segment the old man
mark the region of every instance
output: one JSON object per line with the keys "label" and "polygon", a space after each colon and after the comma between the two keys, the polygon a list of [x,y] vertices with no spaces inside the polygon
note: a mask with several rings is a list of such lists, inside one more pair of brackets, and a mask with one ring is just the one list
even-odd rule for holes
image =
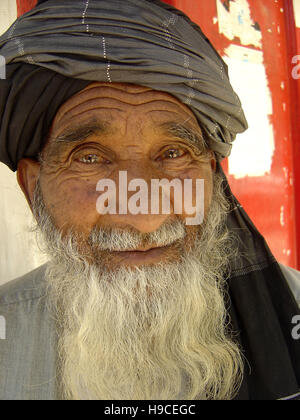
{"label": "old man", "polygon": [[[226,65],[199,28],[181,12],[157,0],[61,0],[46,0],[16,22],[0,39],[0,53],[7,59],[6,80],[1,81],[0,104],[0,159],[14,171],[36,220],[45,248],[50,257],[49,263],[0,288],[0,314],[6,319],[6,339],[0,341],[0,399],[45,399],[160,400],[273,399],[296,398],[300,395],[300,343],[292,333],[292,321],[300,312],[287,281],[291,272],[277,263],[264,241],[231,192],[219,162],[229,154],[236,134],[245,130],[247,125],[240,102],[230,84]],[[163,182],[155,195],[141,187],[153,185],[154,180]],[[163,197],[170,199],[166,210],[162,208]]]}

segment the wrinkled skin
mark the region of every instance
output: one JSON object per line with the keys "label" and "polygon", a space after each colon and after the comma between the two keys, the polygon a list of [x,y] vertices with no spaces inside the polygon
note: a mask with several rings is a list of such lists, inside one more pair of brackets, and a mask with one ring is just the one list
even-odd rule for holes
{"label": "wrinkled skin", "polygon": [[[126,228],[133,228],[142,233],[153,232],[169,219],[190,217],[184,213],[180,214],[136,215],[100,215],[96,209],[96,203],[99,193],[95,190],[99,179],[110,178],[118,184],[119,171],[127,171],[128,181],[135,178],[143,179],[150,185],[151,179],[204,179],[205,187],[205,215],[209,209],[212,193],[212,180],[215,167],[215,159],[212,152],[200,153],[198,147],[166,130],[166,123],[181,124],[201,139],[201,130],[191,110],[171,95],[139,86],[124,84],[92,83],[88,87],[71,98],[60,108],[53,122],[48,140],[42,154],[43,164],[30,159],[20,160],[18,168],[18,181],[30,205],[31,205],[37,180],[39,179],[46,207],[53,218],[57,228],[65,233],[70,227],[87,237],[94,226]],[[119,263],[133,266],[161,261],[171,249],[158,248],[150,250],[141,250],[112,254],[111,264]],[[85,126],[99,126],[98,131],[94,129],[75,141],[54,142],[59,137],[68,134],[71,138],[75,129],[83,130]],[[192,226],[187,226],[187,243],[196,229]],[[171,194],[171,203],[174,198]]]}

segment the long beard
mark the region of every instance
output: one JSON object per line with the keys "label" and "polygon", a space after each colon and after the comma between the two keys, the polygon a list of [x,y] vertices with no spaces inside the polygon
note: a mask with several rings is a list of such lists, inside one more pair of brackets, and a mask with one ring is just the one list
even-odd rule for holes
{"label": "long beard", "polygon": [[[225,223],[227,204],[222,192],[220,179],[216,176],[213,199],[208,216],[195,238],[193,247],[181,247],[180,258],[155,265],[136,268],[119,267],[114,270],[108,269],[79,249],[80,235],[70,233],[62,238],[46,210],[39,185],[35,193],[34,212],[46,244],[47,251],[52,258],[47,268],[48,302],[56,318],[58,329],[58,375],[62,399],[147,400],[232,399],[239,389],[242,377],[243,363],[240,350],[227,329],[228,321],[224,300],[230,258],[237,252],[237,246],[227,229]],[[116,250],[131,244],[136,245],[138,234],[97,230],[89,237],[89,244],[96,254],[99,249],[97,238],[107,239],[102,244],[103,251],[109,247],[106,243],[113,243]],[[183,244],[185,225],[178,221],[171,226],[167,225],[154,234],[156,242],[163,243],[168,238]],[[113,239],[109,242],[109,235],[113,235]],[[147,240],[152,241],[148,234]]]}

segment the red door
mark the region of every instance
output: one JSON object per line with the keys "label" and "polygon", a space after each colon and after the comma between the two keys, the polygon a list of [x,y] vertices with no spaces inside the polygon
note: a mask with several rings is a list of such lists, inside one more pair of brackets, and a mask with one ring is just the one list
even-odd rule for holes
{"label": "red door", "polygon": [[[279,261],[300,270],[300,251],[297,247],[300,243],[300,157],[300,128],[299,111],[300,77],[300,29],[295,27],[293,0],[258,1],[254,0],[211,0],[207,1],[197,0],[164,0],[168,3],[182,10],[200,26],[222,56],[230,56],[229,63],[238,69],[237,60],[244,60],[243,53],[247,55],[249,69],[253,69],[254,78],[247,70],[247,64],[239,66],[246,71],[240,74],[233,72],[234,82],[237,93],[247,94],[245,87],[250,81],[251,88],[264,88],[264,95],[255,90],[256,100],[248,87],[249,96],[243,95],[247,118],[247,101],[257,105],[257,120],[254,113],[249,122],[252,138],[241,136],[236,140],[236,144],[233,148],[233,163],[228,158],[223,164],[233,191],[267,241],[272,251]],[[270,133],[264,127],[260,112],[265,112],[265,125],[269,122]],[[254,60],[260,59],[259,65],[252,65],[250,57]],[[242,152],[243,142],[249,158]],[[266,82],[264,87],[262,83],[264,77]],[[265,76],[262,75],[262,62]],[[238,159],[242,167],[238,168]],[[265,140],[266,147],[261,146]],[[242,165],[248,167],[243,171]],[[251,141],[254,147],[251,151]]]}
{"label": "red door", "polygon": [[[267,241],[276,258],[281,262],[292,267],[300,269],[300,251],[297,247],[300,241],[300,158],[299,96],[300,92],[300,58],[297,54],[297,49],[300,55],[300,28],[296,29],[292,0],[259,1],[253,0],[164,0],[183,11],[193,20],[198,23],[222,56],[226,55],[235,89],[241,97],[250,126],[249,132],[238,137],[231,157],[224,162],[223,166],[227,174],[233,191]],[[37,0],[17,0],[19,15],[33,7]]]}

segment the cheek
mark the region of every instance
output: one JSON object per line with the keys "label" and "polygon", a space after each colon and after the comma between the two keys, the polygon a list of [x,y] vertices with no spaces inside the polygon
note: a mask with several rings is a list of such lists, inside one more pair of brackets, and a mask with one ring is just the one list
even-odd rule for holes
{"label": "cheek", "polygon": [[96,202],[99,194],[96,190],[96,182],[92,182],[88,180],[66,180],[60,183],[51,182],[46,188],[42,186],[44,197],[46,207],[53,218],[57,227],[63,230],[75,226],[82,232],[88,233],[99,216],[96,209]]}
{"label": "cheek", "polygon": [[[191,193],[192,194],[188,195],[191,202],[192,206],[200,205],[200,201],[203,200],[204,208],[204,217],[205,217],[209,209],[212,197],[213,183],[213,173],[210,164],[206,164],[199,167],[190,169],[181,174],[179,177],[181,180],[188,179],[192,181],[192,188]],[[202,185],[202,179],[204,182],[204,190],[203,192]],[[184,212],[183,217],[190,217]],[[201,182],[197,186],[197,180],[201,180]]]}

